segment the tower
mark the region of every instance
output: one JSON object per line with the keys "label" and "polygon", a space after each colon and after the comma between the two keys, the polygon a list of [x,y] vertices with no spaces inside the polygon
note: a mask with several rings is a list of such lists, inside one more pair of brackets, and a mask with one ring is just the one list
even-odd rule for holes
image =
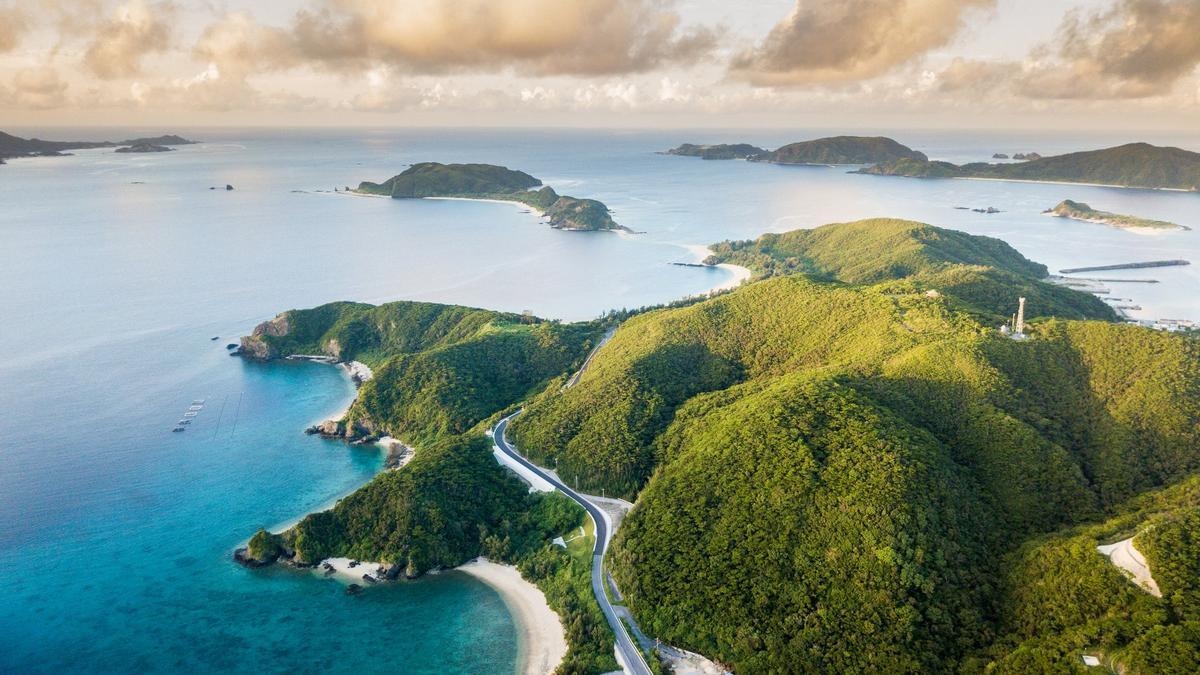
{"label": "tower", "polygon": [[1019,335],[1024,334],[1024,315],[1026,298],[1020,296],[1018,310],[1015,321],[1014,332]]}

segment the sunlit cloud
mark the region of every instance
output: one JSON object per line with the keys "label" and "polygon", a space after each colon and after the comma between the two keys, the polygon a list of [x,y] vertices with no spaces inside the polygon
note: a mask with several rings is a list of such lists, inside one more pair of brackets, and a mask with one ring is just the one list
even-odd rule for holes
{"label": "sunlit cloud", "polygon": [[932,50],[949,44],[963,26],[966,15],[971,11],[995,6],[995,0],[848,0],[841,2],[799,0],[792,13],[773,28],[765,40],[753,48],[736,55],[731,65],[731,73],[754,84],[771,86],[855,82],[879,76],[908,63]]}

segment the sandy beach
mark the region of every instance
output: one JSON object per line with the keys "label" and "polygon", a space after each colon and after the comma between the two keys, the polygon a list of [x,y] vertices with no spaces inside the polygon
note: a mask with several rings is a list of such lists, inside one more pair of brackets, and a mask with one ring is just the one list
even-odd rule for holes
{"label": "sandy beach", "polygon": [[[728,281],[712,288],[700,295],[707,295],[736,288],[752,277],[752,271],[745,267],[726,263],[720,263],[714,267],[731,272],[732,276]],[[682,245],[697,258],[696,262],[701,263],[715,253],[709,247],[702,245]]]}
{"label": "sandy beach", "polygon": [[326,564],[334,568],[330,575],[344,581],[364,586],[370,584],[363,579],[364,574],[378,579],[383,578],[379,571],[382,564],[374,562],[360,561],[352,567],[353,560],[349,558],[339,557],[322,560],[314,570],[314,573],[323,576],[327,574]]}
{"label": "sandy beach", "polygon": [[424,197],[424,199],[435,200],[485,202],[515,205],[523,209],[527,209],[540,218],[545,214],[542,211],[525,203],[513,200],[505,200],[490,198],[447,197]]}
{"label": "sandy beach", "polygon": [[552,672],[562,660],[567,650],[565,635],[559,616],[549,607],[542,592],[533,584],[523,579],[515,567],[493,563],[483,558],[478,558],[455,569],[475,577],[497,590],[512,614],[518,628],[519,640],[519,672],[529,675],[537,675]]}

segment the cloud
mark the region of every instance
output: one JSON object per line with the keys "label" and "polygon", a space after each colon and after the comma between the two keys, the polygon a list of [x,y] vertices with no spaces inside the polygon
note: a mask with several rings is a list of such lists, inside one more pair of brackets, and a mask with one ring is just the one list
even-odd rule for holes
{"label": "cloud", "polygon": [[286,30],[257,23],[249,13],[235,12],[226,15],[216,22],[206,27],[193,49],[194,56],[203,61],[214,64],[221,73],[231,78],[242,79],[250,73],[291,68],[302,64],[302,59],[291,34]]}
{"label": "cloud", "polygon": [[790,15],[774,27],[762,43],[735,56],[731,64],[731,74],[761,86],[802,85],[856,82],[884,74],[950,42],[960,30],[968,11],[994,7],[996,0],[846,0],[838,3],[821,0],[797,0],[797,5]]}
{"label": "cloud", "polygon": [[16,47],[29,27],[28,15],[21,7],[10,5],[0,6],[0,53],[10,51]]}
{"label": "cloud", "polygon": [[679,16],[668,4],[645,0],[510,0],[501,3],[490,0],[323,0],[323,4],[299,11],[288,29],[257,25],[246,14],[231,14],[206,29],[195,51],[229,68],[236,59],[245,72],[310,65],[328,69],[361,71],[383,63],[414,74],[512,71],[523,74],[593,76],[646,71],[665,64],[692,63],[707,56],[717,44],[718,32],[702,26],[683,27]]}
{"label": "cloud", "polygon": [[935,75],[936,88],[938,92],[950,94],[966,92],[973,93],[982,93],[999,90],[1006,90],[1015,78],[1021,74],[1021,67],[1019,63],[1003,61],[986,61],[960,58],[956,58],[944,69]]}
{"label": "cloud", "polygon": [[0,90],[3,95],[5,107],[32,109],[48,109],[61,107],[67,100],[66,93],[68,86],[59,76],[55,69],[47,67],[37,67],[18,70],[13,78],[11,86],[6,90]]}
{"label": "cloud", "polygon": [[142,0],[132,0],[117,8],[113,17],[101,25],[95,34],[83,57],[84,63],[94,74],[103,79],[113,79],[140,74],[141,58],[149,53],[163,50],[168,47],[171,31],[171,20],[175,10],[173,4],[163,3],[148,5]]}
{"label": "cloud", "polygon": [[1087,14],[1077,11],[1070,13],[1060,27],[1055,42],[1056,50],[1047,45],[1034,54],[1034,60],[1018,83],[1018,91],[1027,97],[1050,99],[1097,99],[1142,98],[1169,94],[1178,81],[1194,72],[1200,61],[1200,0],[1120,0],[1106,10]]}

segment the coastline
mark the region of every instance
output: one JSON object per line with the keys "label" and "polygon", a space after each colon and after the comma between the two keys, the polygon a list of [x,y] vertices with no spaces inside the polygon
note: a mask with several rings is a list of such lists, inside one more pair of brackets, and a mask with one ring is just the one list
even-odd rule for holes
{"label": "coastline", "polygon": [[565,633],[559,616],[547,604],[544,594],[532,583],[522,578],[518,570],[514,566],[496,564],[481,556],[454,569],[476,578],[495,589],[500,595],[513,618],[518,630],[518,672],[528,675],[538,675],[551,672],[561,663],[567,652]]}
{"label": "coastline", "polygon": [[[731,278],[726,282],[713,287],[697,295],[709,295],[736,288],[751,278],[753,274],[751,270],[743,266],[727,263],[720,263],[714,266],[706,266],[728,271],[732,274]],[[697,257],[697,263],[702,263],[706,259],[714,254],[711,248],[705,245],[689,244],[680,245]]]}
{"label": "coastline", "polygon": [[1191,228],[1183,225],[1173,224],[1175,227],[1156,227],[1128,226],[1114,223],[1101,219],[1060,215],[1051,211],[1047,211],[1043,215],[1078,222],[1101,225],[1143,236],[1159,236],[1180,231],[1190,231]]}
{"label": "coastline", "polygon": [[516,205],[524,209],[528,209],[539,218],[544,216],[544,212],[534,207],[519,201],[513,200],[506,200],[491,198],[452,197],[424,197],[421,199],[434,200],[457,201],[480,202],[485,202]]}
{"label": "coastline", "polygon": [[[494,563],[483,557],[478,557],[450,570],[428,572],[434,574],[456,571],[469,575],[489,586],[500,595],[514,622],[518,636],[518,672],[527,675],[540,675],[551,672],[561,663],[568,650],[564,629],[559,615],[550,608],[542,591],[534,584],[524,579],[515,566]],[[388,582],[387,571],[389,566],[369,561],[354,561],[342,556],[321,560],[312,570],[313,575],[363,587]]]}

